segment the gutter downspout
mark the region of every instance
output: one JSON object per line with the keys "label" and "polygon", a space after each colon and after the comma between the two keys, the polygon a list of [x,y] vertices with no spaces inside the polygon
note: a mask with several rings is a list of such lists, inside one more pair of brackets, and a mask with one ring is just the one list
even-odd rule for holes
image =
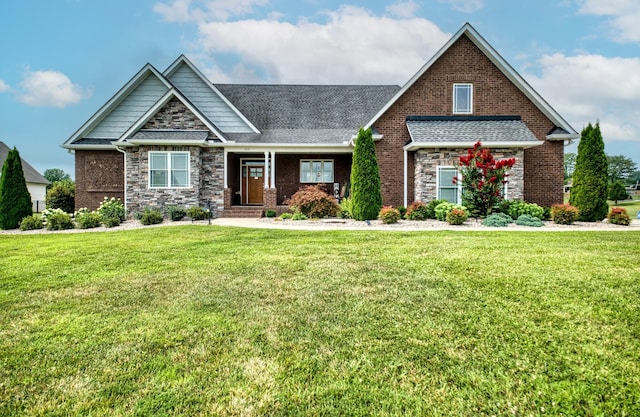
{"label": "gutter downspout", "polygon": [[129,212],[128,211],[127,186],[127,154],[125,150],[123,150],[117,146],[116,145],[116,150],[122,153],[124,161],[123,162],[124,170],[123,174],[124,178],[124,187],[123,191],[124,197],[124,205],[125,213]]}
{"label": "gutter downspout", "polygon": [[408,152],[405,148],[403,151],[404,160],[403,161],[404,168],[403,166],[404,172],[404,199],[403,203],[404,207],[407,207],[408,201]]}

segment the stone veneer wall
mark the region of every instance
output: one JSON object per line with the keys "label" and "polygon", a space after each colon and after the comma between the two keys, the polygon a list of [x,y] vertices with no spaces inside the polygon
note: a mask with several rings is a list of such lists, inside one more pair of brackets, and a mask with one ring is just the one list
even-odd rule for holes
{"label": "stone veneer wall", "polygon": [[[222,148],[203,148],[192,146],[142,146],[127,150],[126,165],[127,170],[126,187],[126,194],[127,208],[130,214],[142,210],[146,207],[153,207],[162,208],[167,205],[176,205],[185,207],[198,206],[206,207],[210,201],[213,217],[218,217],[224,206],[223,185],[224,156]],[[190,188],[149,188],[149,168],[148,155],[150,151],[190,151]]]}
{"label": "stone veneer wall", "polygon": [[[466,154],[467,149],[422,149],[415,152],[415,198],[417,201],[428,202],[437,198],[437,186],[436,179],[438,166],[457,166],[459,155]],[[507,191],[507,199],[524,199],[524,151],[521,149],[491,149],[492,153],[497,160],[503,159],[516,158],[516,163],[509,172]]]}

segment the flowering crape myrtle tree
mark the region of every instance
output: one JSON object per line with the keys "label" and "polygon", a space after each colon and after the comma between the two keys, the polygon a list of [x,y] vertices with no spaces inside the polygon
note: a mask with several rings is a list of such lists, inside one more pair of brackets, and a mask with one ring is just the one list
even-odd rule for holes
{"label": "flowering crape myrtle tree", "polygon": [[454,183],[461,181],[463,189],[462,194],[462,205],[466,207],[473,217],[485,217],[490,214],[492,210],[502,199],[502,188],[507,183],[508,171],[516,162],[514,158],[495,160],[489,148],[482,148],[479,140],[472,148],[468,149],[467,154],[460,157],[458,166],[461,175],[454,179]]}

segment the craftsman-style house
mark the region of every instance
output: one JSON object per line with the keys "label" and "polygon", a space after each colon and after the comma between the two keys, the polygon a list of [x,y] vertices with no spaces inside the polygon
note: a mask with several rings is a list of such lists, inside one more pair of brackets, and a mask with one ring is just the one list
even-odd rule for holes
{"label": "craftsman-style house", "polygon": [[147,64],[62,145],[76,154],[76,207],[96,208],[105,196],[122,198],[129,211],[172,204],[210,206],[215,216],[232,216],[277,207],[303,185],[321,183],[340,193],[349,181],[353,144],[360,127],[373,128],[384,204],[397,206],[440,198],[458,202],[461,192],[453,181],[457,157],[478,140],[500,158],[514,157],[517,161],[511,173],[505,197],[548,205],[563,202],[563,150],[565,142],[579,138],[578,133],[467,23],[402,87],[387,85],[249,85],[212,83],[183,55],[162,72]]}

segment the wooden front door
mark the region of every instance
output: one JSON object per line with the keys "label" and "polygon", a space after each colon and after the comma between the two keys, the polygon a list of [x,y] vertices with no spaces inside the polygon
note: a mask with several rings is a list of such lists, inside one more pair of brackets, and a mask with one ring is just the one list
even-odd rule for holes
{"label": "wooden front door", "polygon": [[243,165],[242,170],[242,186],[242,204],[263,204],[264,178],[265,171],[264,164],[261,165],[254,163]]}

